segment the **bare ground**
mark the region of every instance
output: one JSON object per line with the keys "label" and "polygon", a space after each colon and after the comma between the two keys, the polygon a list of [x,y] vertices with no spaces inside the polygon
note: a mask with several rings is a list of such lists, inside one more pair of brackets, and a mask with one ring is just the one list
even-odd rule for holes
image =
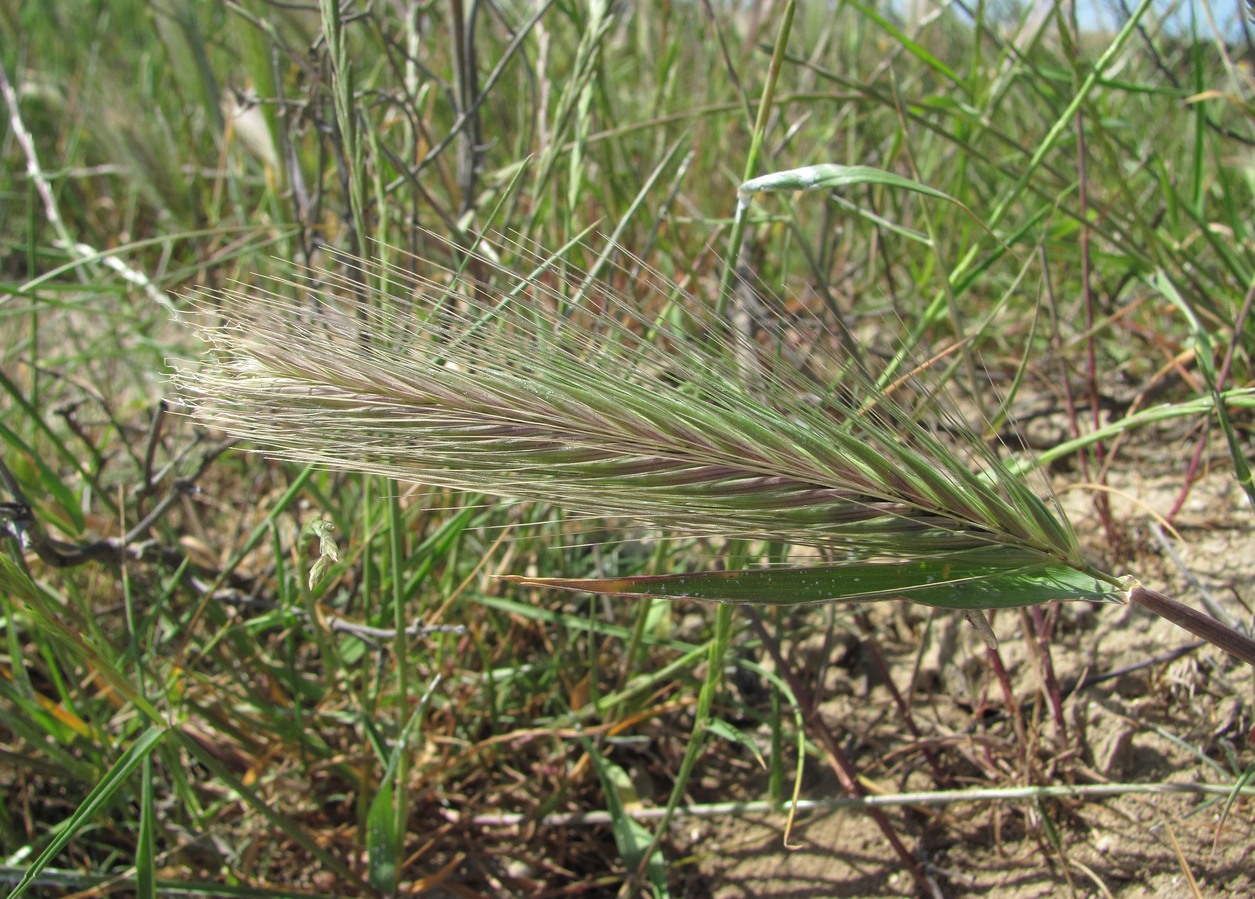
{"label": "bare ground", "polygon": [[[1195,638],[1138,608],[1061,605],[1049,652],[1063,694],[1064,731],[1059,729],[1041,689],[1043,668],[1024,637],[1029,617],[1003,613],[993,621],[1022,718],[1013,725],[978,638],[956,617],[937,618],[931,626],[909,607],[881,606],[873,618],[896,685],[907,695],[920,737],[904,743],[890,693],[860,659],[830,670],[824,684],[822,715],[853,755],[869,792],[938,789],[923,761],[922,746],[934,745],[956,788],[1061,784],[1202,782],[1228,785],[1252,763],[1252,671]],[[890,819],[946,896],[1032,897],[1050,895],[1141,897],[1255,896],[1255,803],[1240,799],[1223,819],[1225,797],[1142,793],[1095,799],[989,801],[891,812]],[[917,887],[867,814],[834,810],[802,817],[785,838],[783,817],[680,825],[698,860],[688,894],[723,898],[911,895]],[[1144,584],[1199,606],[1199,584],[1238,620],[1249,621],[1255,546],[1247,500],[1222,460],[1198,480],[1174,522],[1180,538],[1165,534],[1178,560],[1151,533],[1156,517],[1170,509],[1181,490],[1186,457],[1154,465],[1160,473],[1112,472],[1109,496],[1122,556],[1137,559],[1132,571]],[[1103,534],[1090,491],[1079,485],[1061,497],[1080,534]],[[836,779],[813,760],[801,795],[811,799],[845,795]]]}

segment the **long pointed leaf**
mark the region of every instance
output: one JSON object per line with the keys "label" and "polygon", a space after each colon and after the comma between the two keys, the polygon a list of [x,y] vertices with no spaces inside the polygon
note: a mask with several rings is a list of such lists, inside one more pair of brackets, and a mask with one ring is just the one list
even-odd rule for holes
{"label": "long pointed leaf", "polygon": [[56,835],[30,866],[21,880],[8,895],[8,899],[19,899],[29,888],[38,876],[93,817],[103,809],[148,754],[164,739],[168,732],[162,728],[154,726],[149,728],[135,740],[113,765],[74,813],[57,828]]}
{"label": "long pointed leaf", "polygon": [[765,569],[600,579],[544,578],[508,576],[503,579],[524,585],[621,596],[644,596],[735,603],[786,605],[832,601],[871,601],[903,599],[930,606],[952,609],[983,609],[1016,607],[1063,600],[1124,601],[1120,588],[1068,567],[1022,558],[1020,567],[997,566],[976,552],[945,558],[904,562],[862,563],[787,569]]}

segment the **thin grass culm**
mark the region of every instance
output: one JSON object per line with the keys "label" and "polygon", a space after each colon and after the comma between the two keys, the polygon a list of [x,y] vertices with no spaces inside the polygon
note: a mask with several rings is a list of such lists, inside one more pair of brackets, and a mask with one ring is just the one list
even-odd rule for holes
{"label": "thin grass culm", "polygon": [[[527,258],[530,274],[517,277],[482,253],[464,256],[465,268],[491,271],[497,284],[471,284],[447,270],[443,281],[345,256],[327,271],[306,273],[312,289],[289,282],[229,289],[204,300],[221,322],[207,331],[212,359],[177,370],[178,389],[199,418],[280,458],[503,497],[552,503],[579,515],[631,520],[672,533],[763,540],[813,548],[821,564],[795,568],[591,581],[536,580],[532,582],[596,592],[768,603],[904,598],[948,608],[994,608],[1070,598],[1118,599],[1124,584],[1086,564],[1068,523],[973,436],[957,451],[918,421],[916,412],[834,357],[830,332],[805,315],[758,315],[759,326],[741,327],[665,298],[652,308],[595,283],[563,290],[550,261],[514,247]],[[381,284],[376,304],[346,305],[361,283]]]}

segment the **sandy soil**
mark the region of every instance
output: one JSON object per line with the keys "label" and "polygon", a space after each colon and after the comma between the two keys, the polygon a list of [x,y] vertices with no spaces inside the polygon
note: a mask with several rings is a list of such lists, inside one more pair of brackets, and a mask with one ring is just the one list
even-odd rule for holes
{"label": "sandy soil", "polygon": [[[885,605],[873,617],[896,685],[907,695],[921,736],[907,740],[888,691],[863,661],[849,658],[826,676],[821,710],[874,790],[938,789],[917,747],[932,742],[957,788],[1057,784],[1206,782],[1231,786],[1236,772],[1252,765],[1252,670],[1208,646],[1175,653],[1196,643],[1192,636],[1138,608],[1061,605],[1050,654],[1063,691],[1066,732],[1059,733],[1040,689],[1042,669],[1024,638],[1026,617],[1003,613],[993,621],[1023,715],[1023,731],[1013,728],[979,639],[959,617],[927,620],[912,607]],[[946,896],[987,895],[1018,899],[1050,895],[1141,897],[1255,896],[1255,801],[1241,800],[1220,826],[1225,799],[1191,794],[1131,794],[1099,799],[1010,800],[891,811],[890,820]],[[912,895],[915,885],[874,823],[864,813],[836,811],[801,816],[785,847],[782,818],[680,824],[675,837],[699,858],[686,894],[723,898]],[[1154,465],[1162,474],[1112,473],[1110,498],[1122,554],[1137,561],[1129,569],[1147,585],[1198,607],[1201,584],[1229,614],[1250,622],[1255,544],[1248,503],[1222,459],[1196,483],[1175,523],[1181,539],[1168,535],[1176,560],[1151,533],[1156,514],[1170,509],[1181,487],[1186,457]],[[1079,534],[1102,534],[1091,491],[1078,487],[1061,495]],[[835,777],[812,760],[801,795],[811,799],[844,795]],[[1083,676],[1092,685],[1074,689]]]}

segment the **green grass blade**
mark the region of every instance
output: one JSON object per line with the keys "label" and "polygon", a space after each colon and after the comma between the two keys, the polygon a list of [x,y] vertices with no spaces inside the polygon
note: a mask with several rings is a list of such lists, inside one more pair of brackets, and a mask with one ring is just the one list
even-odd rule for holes
{"label": "green grass blade", "polygon": [[607,809],[611,819],[616,845],[630,875],[643,867],[657,898],[670,896],[666,878],[666,861],[660,849],[655,846],[651,834],[640,822],[626,814],[626,798],[636,796],[626,771],[603,756],[589,740],[583,740],[585,747],[601,782]]}
{"label": "green grass blade", "polygon": [[26,871],[23,877],[8,895],[8,899],[18,899],[25,894],[37,877],[83,828],[106,807],[115,794],[123,787],[133,772],[165,738],[168,732],[164,728],[153,726],[144,731],[126,750],[102,777],[100,781],[74,813],[57,827],[53,838]]}
{"label": "green grass blade", "polygon": [[620,596],[641,596],[721,602],[784,605],[830,601],[861,602],[900,599],[946,609],[985,609],[1018,607],[1063,600],[1123,601],[1121,588],[1069,567],[1052,564],[1047,557],[1033,557],[1016,550],[993,548],[986,552],[976,551],[934,559],[781,569],[761,569],[599,579],[546,578],[507,576],[505,580],[526,585]]}
{"label": "green grass blade", "polygon": [[666,807],[645,855],[651,861],[669,826],[673,813],[683,802],[690,777],[703,751],[709,731],[710,722],[714,719],[712,708],[723,681],[724,664],[733,633],[732,606],[725,604],[717,609],[713,636],[708,645],[706,673],[699,692],[692,733],[679,767]]}
{"label": "green grass blade", "polygon": [[950,81],[956,87],[963,87],[964,83],[960,76],[940,59],[921,44],[914,40],[885,17],[876,9],[857,0],[849,0],[851,6],[864,15],[887,33],[892,39],[895,45],[899,45],[913,56]]}
{"label": "green grass blade", "polygon": [[427,690],[396,741],[380,780],[380,785],[368,809],[366,825],[366,841],[369,878],[372,886],[386,894],[395,893],[401,872],[404,848],[406,812],[409,808],[407,771],[410,742],[416,732],[440,678],[437,676]]}
{"label": "green grass blade", "polygon": [[1214,410],[1227,444],[1234,467],[1236,479],[1246,494],[1251,504],[1255,507],[1255,485],[1245,451],[1239,439],[1226,405],[1222,400],[1215,362],[1212,337],[1203,326],[1192,308],[1165,273],[1159,272],[1155,279],[1155,284],[1164,295],[1186,318],[1195,347],[1195,357],[1200,370],[1204,375],[1214,406]]}
{"label": "green grass blade", "polygon": [[277,831],[284,834],[304,850],[327,870],[333,872],[347,884],[361,884],[361,879],[340,856],[320,845],[303,824],[280,811],[275,810],[262,796],[248,786],[217,757],[198,741],[178,732],[173,732],[182,748],[213,773],[215,777],[270,823]]}
{"label": "green grass blade", "polygon": [[136,894],[139,899],[153,899],[156,894],[155,880],[156,872],[156,827],[155,822],[157,811],[155,802],[152,754],[146,754],[142,761],[142,778],[140,800],[139,838],[136,847],[135,865],[136,873]]}
{"label": "green grass blade", "polygon": [[1223,829],[1237,800],[1246,793],[1247,789],[1255,780],[1255,763],[1251,763],[1235,780],[1233,786],[1226,798],[1216,826],[1216,833],[1213,845],[1213,853],[1218,847]]}
{"label": "green grass blade", "polygon": [[[791,33],[797,6],[796,0],[787,0],[773,51],[772,62],[765,78],[751,135],[751,139],[742,181],[749,181],[759,169],[762,148],[771,118],[777,84]],[[721,318],[726,315],[734,275],[738,266],[748,221],[743,204],[739,197],[729,239],[728,251],[723,263],[720,283],[714,307],[716,315]]]}
{"label": "green grass blade", "polygon": [[400,869],[400,858],[404,833],[397,830],[395,818],[396,805],[395,796],[395,785],[392,777],[385,777],[381,782],[368,810],[366,826],[366,843],[368,875],[371,885],[385,895],[393,894],[397,886]]}
{"label": "green grass blade", "polygon": [[[976,223],[992,235],[993,233],[978,216],[961,201],[948,193],[893,172],[868,166],[824,163],[768,174],[744,182],[738,190],[739,207],[747,207],[751,194],[763,192],[835,190],[862,185],[870,185],[908,191],[950,203],[962,210]],[[919,242],[932,245],[932,241],[928,236],[885,219],[877,219],[881,228]]]}
{"label": "green grass blade", "polygon": [[86,627],[66,622],[68,607],[63,606],[56,597],[48,594],[43,587],[33,582],[25,572],[7,555],[0,554],[0,588],[10,595],[21,599],[33,622],[43,634],[59,645],[92,670],[151,721],[157,724],[165,720],[146,697],[139,693],[135,686],[114,663],[112,656],[88,639]]}

